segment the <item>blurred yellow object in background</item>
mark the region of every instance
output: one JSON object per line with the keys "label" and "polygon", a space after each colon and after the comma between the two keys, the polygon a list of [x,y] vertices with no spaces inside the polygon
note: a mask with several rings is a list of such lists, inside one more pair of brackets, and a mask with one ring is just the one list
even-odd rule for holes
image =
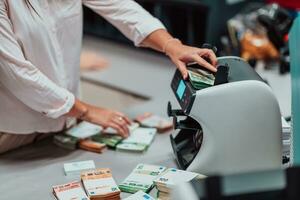
{"label": "blurred yellow object in background", "polygon": [[279,59],[279,53],[277,49],[273,45],[265,34],[260,34],[252,33],[254,32],[247,30],[244,34],[241,40],[241,57],[248,61],[251,59],[262,60],[275,60]]}

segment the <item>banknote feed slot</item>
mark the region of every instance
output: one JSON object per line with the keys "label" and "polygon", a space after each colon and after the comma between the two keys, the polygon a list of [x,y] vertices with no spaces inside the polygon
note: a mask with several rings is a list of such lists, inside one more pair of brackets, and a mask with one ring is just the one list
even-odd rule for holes
{"label": "banknote feed slot", "polygon": [[[176,70],[171,83],[172,90],[180,106],[180,109],[173,109],[169,101],[167,108],[168,115],[173,118],[174,128],[178,130],[170,136],[172,147],[178,164],[181,169],[207,174],[212,173],[232,173],[236,171],[240,171],[259,168],[281,167],[281,156],[276,156],[281,153],[281,139],[281,128],[278,129],[280,121],[280,111],[278,103],[270,89],[248,63],[237,57],[222,57],[218,59],[218,71],[214,73],[215,81],[213,85],[199,90],[194,89],[192,85],[191,80],[183,78],[179,70]],[[253,163],[245,154],[258,158],[259,163]],[[199,68],[208,71],[202,67],[195,64],[191,64],[186,67]],[[264,149],[267,144],[273,151],[265,152]],[[263,110],[267,114],[268,118],[256,111]],[[233,143],[227,138],[233,138],[240,143]],[[253,146],[260,146],[260,150],[253,151]],[[259,134],[263,131],[267,136],[263,138]],[[232,117],[228,117],[228,110],[230,110]],[[272,159],[265,160],[266,154]],[[247,118],[241,116],[245,115],[245,110],[247,110]],[[264,125],[260,125],[261,121],[265,121]],[[225,100],[226,104],[219,102]],[[234,165],[238,162],[242,165]],[[241,148],[241,152],[236,151]],[[238,124],[247,124],[242,126]],[[252,144],[248,143],[252,140]]]}
{"label": "banknote feed slot", "polygon": [[201,127],[198,128],[200,129],[181,129],[175,138],[173,135],[170,135],[170,138],[176,160],[180,168],[185,170],[191,163],[196,156],[201,146],[203,138],[203,133]]}

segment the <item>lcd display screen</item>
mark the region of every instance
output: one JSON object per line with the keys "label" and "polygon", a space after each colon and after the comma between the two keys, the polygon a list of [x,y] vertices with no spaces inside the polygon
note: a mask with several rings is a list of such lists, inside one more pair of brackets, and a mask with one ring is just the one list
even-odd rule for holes
{"label": "lcd display screen", "polygon": [[179,84],[176,92],[178,97],[179,97],[180,101],[181,100],[185,91],[186,87],[186,86],[183,80],[181,80]]}

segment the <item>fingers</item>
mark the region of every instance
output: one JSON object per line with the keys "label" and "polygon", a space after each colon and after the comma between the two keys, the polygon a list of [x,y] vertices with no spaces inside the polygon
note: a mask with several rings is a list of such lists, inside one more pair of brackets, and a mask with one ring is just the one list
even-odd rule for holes
{"label": "fingers", "polygon": [[195,62],[196,62],[200,65],[204,67],[213,72],[216,72],[217,70],[213,65],[209,63],[199,55],[198,54],[195,54],[191,55],[191,56]]}
{"label": "fingers", "polygon": [[120,117],[129,125],[131,125],[132,121],[126,116],[122,113],[118,112],[116,112],[116,115]]}
{"label": "fingers", "polygon": [[[214,52],[210,49],[203,49],[201,50],[205,52],[204,56],[208,57],[210,60],[212,65],[215,66],[217,65],[217,58]],[[199,53],[200,56],[203,56],[203,53]]]}
{"label": "fingers", "polygon": [[127,132],[126,134],[126,132],[122,127],[122,126],[117,123],[116,123],[112,121],[112,122],[109,123],[108,126],[116,130],[120,136],[124,137],[124,138],[128,137],[129,133]]}
{"label": "fingers", "polygon": [[187,79],[188,77],[188,73],[185,63],[181,61],[179,61],[175,62],[175,63],[178,69],[181,73],[183,77],[183,79]]}
{"label": "fingers", "polygon": [[123,119],[123,118],[119,117],[112,120],[112,122],[116,124],[121,130],[120,134],[123,136],[128,137],[129,133],[129,130],[127,122]]}

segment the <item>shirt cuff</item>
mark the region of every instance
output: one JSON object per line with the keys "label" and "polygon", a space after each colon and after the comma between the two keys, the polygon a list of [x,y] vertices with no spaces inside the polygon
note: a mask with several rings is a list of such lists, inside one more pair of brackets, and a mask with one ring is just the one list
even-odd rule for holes
{"label": "shirt cuff", "polygon": [[152,19],[146,20],[139,24],[137,24],[135,29],[136,33],[134,38],[134,42],[135,46],[139,47],[143,45],[141,44],[147,36],[148,36],[155,31],[161,29],[166,29],[164,25],[163,25],[161,21],[156,18],[153,17]]}
{"label": "shirt cuff", "polygon": [[63,92],[64,94],[64,100],[65,100],[64,104],[60,107],[56,109],[49,110],[45,112],[43,112],[47,117],[51,118],[56,119],[69,112],[72,108],[75,103],[75,98],[73,94],[68,91],[64,89],[60,92]]}

